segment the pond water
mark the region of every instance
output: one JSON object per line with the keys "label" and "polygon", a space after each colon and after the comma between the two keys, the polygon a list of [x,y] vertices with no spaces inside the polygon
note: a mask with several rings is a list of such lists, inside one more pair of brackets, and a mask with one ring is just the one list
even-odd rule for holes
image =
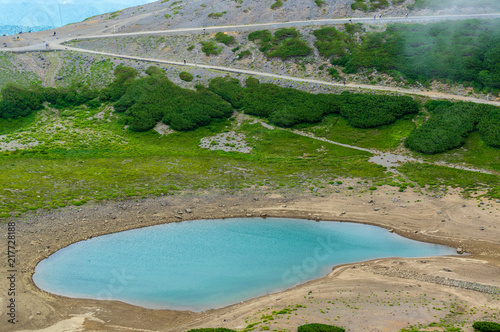
{"label": "pond water", "polygon": [[137,229],[101,236],[76,243],[58,251],[37,265],[33,279],[36,285],[43,290],[68,297],[117,300],[149,308],[187,309],[197,311],[221,307],[265,294],[282,290],[328,274],[335,265],[386,257],[419,257],[456,254],[452,248],[409,240],[379,227],[350,223],[269,218],[234,218],[236,219],[187,221]]}

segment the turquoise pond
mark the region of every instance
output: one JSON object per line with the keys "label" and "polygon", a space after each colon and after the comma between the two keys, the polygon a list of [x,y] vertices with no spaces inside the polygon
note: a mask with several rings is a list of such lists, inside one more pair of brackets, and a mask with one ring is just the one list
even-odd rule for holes
{"label": "turquoise pond", "polygon": [[36,285],[43,290],[68,297],[116,300],[149,308],[187,309],[197,311],[221,307],[265,294],[282,290],[327,275],[335,265],[386,257],[420,257],[456,254],[452,248],[409,240],[378,227],[351,223],[268,218],[243,218],[237,219],[187,221],[132,230],[101,236],[76,243],[58,251],[37,265],[33,279]]}

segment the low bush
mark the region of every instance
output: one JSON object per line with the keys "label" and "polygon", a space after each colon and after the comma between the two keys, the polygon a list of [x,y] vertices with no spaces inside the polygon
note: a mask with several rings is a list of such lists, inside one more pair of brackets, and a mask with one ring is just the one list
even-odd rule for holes
{"label": "low bush", "polygon": [[280,0],[276,0],[276,2],[271,5],[271,9],[274,9],[272,10],[279,8],[283,6],[283,2]]}
{"label": "low bush", "polygon": [[315,323],[311,323],[313,324],[309,324],[303,325],[298,327],[298,332],[345,332],[345,329],[336,326],[323,324]]}
{"label": "low bush", "polygon": [[237,59],[240,60],[241,60],[247,57],[251,56],[251,54],[250,50],[247,50],[243,51],[237,54]]}
{"label": "low bush", "polygon": [[198,329],[192,329],[185,332],[235,332],[235,330],[224,328],[202,328]]}
{"label": "low bush", "polygon": [[491,322],[480,321],[476,321],[475,323],[474,321],[473,328],[476,330],[482,332],[500,332],[500,325],[499,323]]}
{"label": "low bush", "polygon": [[341,115],[346,118],[351,126],[359,128],[371,128],[392,123],[407,114],[413,114],[419,112],[419,105],[410,97],[404,96],[369,95],[363,94],[348,94],[343,103],[340,112]]}
{"label": "low bush", "polygon": [[432,109],[431,116],[426,122],[416,129],[412,131],[405,141],[405,146],[411,150],[427,154],[434,154],[444,152],[462,146],[470,133],[476,129],[480,121],[483,123],[480,127],[483,139],[488,140],[488,142],[495,143],[500,135],[499,127],[495,125],[489,127],[488,122],[490,116],[495,118],[498,110],[496,107],[487,105],[459,102],[451,105],[447,102],[441,103],[431,103],[425,104]]}
{"label": "low bush", "polygon": [[222,49],[222,47],[216,45],[215,41],[211,40],[205,42],[201,42],[202,48],[202,50],[207,56],[212,55],[218,55],[221,53]]}
{"label": "low bush", "polygon": [[300,33],[294,28],[283,28],[276,31],[273,37],[269,30],[254,31],[248,35],[248,39],[258,45],[261,52],[265,53],[268,58],[272,58],[275,57],[284,60],[294,57],[303,57],[309,55],[312,50],[304,40],[302,40]]}
{"label": "low bush", "polygon": [[406,114],[418,112],[418,104],[409,97],[384,96],[355,94],[313,94],[289,88],[283,88],[273,84],[261,84],[254,78],[248,78],[246,87],[242,88],[237,79],[227,78],[216,78],[210,82],[209,89],[218,94],[224,99],[231,103],[234,107],[243,109],[245,113],[267,118],[275,125],[283,127],[291,127],[297,124],[306,123],[315,123],[320,121],[328,114],[340,114],[345,117],[352,126],[364,128],[368,128],[391,123]]}
{"label": "low bush", "polygon": [[153,128],[161,120],[173,129],[182,131],[195,129],[209,124],[216,119],[228,118],[232,113],[232,107],[218,96],[207,89],[201,86],[195,91],[184,89],[172,83],[164,74],[151,75],[137,79],[129,86],[126,92],[115,105],[115,110],[125,112],[127,122],[133,131],[145,131]]}
{"label": "low bush", "polygon": [[490,146],[497,148],[500,148],[500,109],[495,109],[490,112],[490,114],[483,117],[478,125],[478,129],[482,139]]}
{"label": "low bush", "polygon": [[235,43],[235,39],[234,36],[229,36],[222,32],[217,32],[215,36],[215,40],[220,43],[224,44],[227,46],[232,44]]}
{"label": "low bush", "polygon": [[190,73],[186,72],[181,72],[179,75],[180,79],[184,80],[185,81],[189,82],[193,80],[193,76]]}
{"label": "low bush", "polygon": [[225,14],[226,14],[226,11],[222,11],[224,12],[220,12],[212,13],[208,14],[208,17],[212,18],[217,19],[221,17]]}

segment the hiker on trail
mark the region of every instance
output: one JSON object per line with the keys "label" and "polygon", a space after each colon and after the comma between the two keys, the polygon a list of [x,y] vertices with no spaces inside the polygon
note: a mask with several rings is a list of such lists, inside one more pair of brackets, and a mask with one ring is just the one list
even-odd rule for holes
{"label": "hiker on trail", "polygon": [[49,46],[48,42],[47,44],[46,42],[46,48],[50,47]]}
{"label": "hiker on trail", "polygon": [[349,22],[350,23],[352,23],[352,19],[350,17]]}
{"label": "hiker on trail", "polygon": [[406,13],[405,17],[408,18],[408,13]]}
{"label": "hiker on trail", "polygon": [[346,85],[346,81],[344,79],[343,83],[344,87]]}
{"label": "hiker on trail", "polygon": [[184,64],[186,64],[186,60],[184,60]]}
{"label": "hiker on trail", "polygon": [[55,36],[56,34],[55,30],[53,35]]}
{"label": "hiker on trail", "polygon": [[379,17],[381,20],[382,15],[380,13]]}
{"label": "hiker on trail", "polygon": [[376,15],[374,15],[374,19],[376,19]]}

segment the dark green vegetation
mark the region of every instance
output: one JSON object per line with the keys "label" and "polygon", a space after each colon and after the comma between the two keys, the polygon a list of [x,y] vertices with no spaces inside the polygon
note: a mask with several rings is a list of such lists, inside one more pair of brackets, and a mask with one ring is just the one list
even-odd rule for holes
{"label": "dark green vegetation", "polygon": [[462,146],[471,132],[479,128],[481,136],[486,143],[491,146],[496,147],[500,147],[500,112],[498,107],[480,104],[466,103],[461,102],[457,103],[443,102],[429,102],[425,104],[431,115],[429,120],[412,132],[405,141],[405,146],[412,150],[428,154],[440,153],[446,151]]}
{"label": "dark green vegetation", "polygon": [[350,35],[332,28],[325,28],[314,31],[316,38],[315,45],[323,56],[332,60],[332,64],[343,66],[346,73],[355,73],[362,69],[369,69],[374,68],[381,72],[385,72],[396,77],[406,77],[410,82],[417,80],[425,84],[434,79],[447,80],[454,82],[462,83],[467,86],[472,86],[477,90],[483,89],[485,93],[490,92],[497,93],[500,88],[500,20],[468,20],[464,21],[451,21],[423,25],[419,24],[390,24],[384,32],[370,32],[363,35],[361,44],[354,43]]}
{"label": "dark green vegetation", "polygon": [[186,332],[235,332],[237,331],[225,328],[202,328],[198,329],[192,329]]}
{"label": "dark green vegetation", "polygon": [[151,129],[160,121],[171,126],[174,130],[190,130],[210,124],[215,119],[227,118],[233,113],[230,105],[219,97],[202,86],[196,91],[182,88],[174,84],[166,77],[164,72],[156,67],[149,67],[147,71],[148,76],[133,81],[128,87],[125,93],[115,104],[115,111],[124,112],[127,116],[125,120],[133,131],[146,131]]}
{"label": "dark green vegetation", "polygon": [[[385,8],[389,6],[389,4],[388,0],[355,0],[355,1],[352,5],[351,3],[351,8],[352,10],[373,11],[380,10]],[[393,3],[398,3],[403,2],[400,0],[392,0]]]}
{"label": "dark green vegetation", "polygon": [[476,0],[472,1],[466,0],[452,0],[454,1],[446,0],[416,0],[413,5],[408,6],[409,9],[429,9],[436,10],[445,8],[456,7],[462,8],[473,7],[487,7],[491,8],[495,10],[500,10],[500,2],[493,0]]}
{"label": "dark green vegetation", "polygon": [[[345,330],[341,328],[331,325],[314,323],[310,324],[303,325],[298,327],[298,332],[344,332]],[[201,328],[199,329],[192,329],[186,332],[235,332],[237,331],[229,329],[223,328]]]}
{"label": "dark green vegetation", "polygon": [[273,36],[269,30],[254,31],[248,35],[248,39],[254,42],[259,46],[259,50],[264,53],[269,58],[278,58],[285,60],[294,57],[303,57],[308,55],[313,51],[301,37],[300,33],[294,28],[283,28],[276,31]]}
{"label": "dark green vegetation", "polygon": [[271,9],[274,9],[272,10],[279,8],[283,6],[283,2],[281,0],[277,0],[271,5]]}
{"label": "dark green vegetation", "polygon": [[322,324],[316,323],[311,323],[313,324],[309,324],[303,325],[298,327],[298,332],[343,332],[346,330],[345,329],[331,325]]}
{"label": "dark green vegetation", "polygon": [[344,24],[345,32],[341,32],[333,27],[326,27],[312,31],[316,38],[314,45],[322,56],[326,58],[332,58],[332,60],[342,59],[345,63],[345,57],[352,53],[354,48],[358,47],[355,40],[354,35],[356,33],[362,32],[362,24]]}
{"label": "dark green vegetation", "polygon": [[207,56],[212,55],[216,55],[220,54],[222,50],[222,46],[217,46],[216,42],[213,40],[208,40],[210,41],[202,42],[201,41],[202,49],[202,50]]}
{"label": "dark green vegetation", "polygon": [[193,80],[193,76],[190,73],[186,72],[183,72],[179,73],[180,80],[181,79],[185,81],[189,82]]}
{"label": "dark green vegetation", "polygon": [[500,324],[498,323],[492,322],[488,322],[476,321],[475,323],[474,321],[473,328],[476,330],[482,332],[500,332]]}
{"label": "dark green vegetation", "polygon": [[245,88],[241,87],[238,79],[224,78],[215,78],[210,83],[209,88],[229,102],[236,108],[241,108],[248,114],[268,118],[271,123],[283,127],[291,127],[298,124],[307,123],[316,123],[322,120],[327,114],[340,114],[353,126],[359,128],[370,128],[392,123],[405,115],[418,112],[418,105],[411,97],[400,97],[376,95],[354,94],[344,94],[340,95],[330,94],[312,94],[289,88],[282,88],[273,84],[260,84],[255,78],[249,78]]}
{"label": "dark green vegetation", "polygon": [[222,11],[224,12],[220,12],[212,13],[208,14],[208,17],[212,18],[217,19],[221,17],[225,14],[226,14],[226,11]]}
{"label": "dark green vegetation", "polygon": [[222,32],[218,32],[215,36],[215,39],[217,42],[225,44],[227,46],[231,45],[231,44],[235,43],[235,39],[234,36],[229,36]]}

